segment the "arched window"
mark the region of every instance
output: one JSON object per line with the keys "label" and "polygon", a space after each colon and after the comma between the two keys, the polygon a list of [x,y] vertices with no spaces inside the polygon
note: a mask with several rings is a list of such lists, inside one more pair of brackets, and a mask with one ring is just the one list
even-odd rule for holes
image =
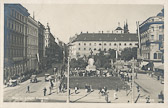
{"label": "arched window", "polygon": [[154,53],[154,59],[157,59],[157,53]]}

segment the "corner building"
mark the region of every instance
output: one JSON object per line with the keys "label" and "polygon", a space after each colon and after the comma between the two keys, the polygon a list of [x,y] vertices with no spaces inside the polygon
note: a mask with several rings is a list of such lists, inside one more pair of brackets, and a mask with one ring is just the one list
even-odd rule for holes
{"label": "corner building", "polygon": [[18,75],[24,74],[24,73],[27,69],[27,28],[28,16],[31,15],[27,12],[29,11],[21,5],[19,4],[5,4],[4,7],[4,80],[8,81],[10,78],[15,76]]}
{"label": "corner building", "polygon": [[164,17],[163,13],[160,13],[156,16],[150,17],[139,26],[140,35],[141,43],[141,58],[144,60],[148,61],[161,62],[163,58],[163,54],[164,50],[163,51],[164,43]]}

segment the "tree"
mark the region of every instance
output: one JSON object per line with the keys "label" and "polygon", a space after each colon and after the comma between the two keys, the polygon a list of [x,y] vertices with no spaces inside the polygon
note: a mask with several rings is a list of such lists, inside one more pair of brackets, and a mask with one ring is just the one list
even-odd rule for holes
{"label": "tree", "polygon": [[110,59],[113,59],[113,62],[116,58],[116,51],[113,49],[109,49]]}
{"label": "tree", "polygon": [[137,48],[125,48],[121,53],[121,59],[126,60],[124,61],[128,61],[131,60],[134,56],[134,59],[137,59]]}
{"label": "tree", "polygon": [[86,68],[87,64],[88,65],[86,61],[81,58],[77,59],[78,60],[74,59],[71,59],[70,63],[70,67],[73,68]]}

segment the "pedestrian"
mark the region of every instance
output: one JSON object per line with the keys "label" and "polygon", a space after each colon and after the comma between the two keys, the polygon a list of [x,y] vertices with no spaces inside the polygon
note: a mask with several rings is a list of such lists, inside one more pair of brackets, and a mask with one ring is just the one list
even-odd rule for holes
{"label": "pedestrian", "polygon": [[75,94],[77,94],[77,90],[78,90],[76,85],[75,90]]}
{"label": "pedestrian", "polygon": [[102,89],[100,86],[98,90],[99,90],[99,93],[97,94],[100,94]]}
{"label": "pedestrian", "polygon": [[61,88],[61,90],[64,94],[64,85],[62,83]]}
{"label": "pedestrian", "polygon": [[69,95],[71,95],[71,91],[69,87]]}
{"label": "pedestrian", "polygon": [[104,87],[105,93],[107,92],[107,87]]}
{"label": "pedestrian", "polygon": [[49,95],[51,95],[52,87],[50,85],[49,89],[50,91]]}
{"label": "pedestrian", "polygon": [[53,88],[53,83],[51,79],[50,84],[51,84],[51,88]]}
{"label": "pedestrian", "polygon": [[137,92],[141,91],[140,90],[139,85],[137,85]]}
{"label": "pedestrian", "polygon": [[120,91],[119,90],[118,86],[116,86],[116,92]]}
{"label": "pedestrian", "polygon": [[105,94],[105,99],[108,104],[109,102],[108,93]]}
{"label": "pedestrian", "polygon": [[63,87],[64,91],[66,88],[66,84],[64,82]]}
{"label": "pedestrian", "polygon": [[26,93],[30,93],[30,88],[31,87],[27,86],[27,90]]}
{"label": "pedestrian", "polygon": [[105,91],[104,88],[100,91],[102,92],[102,96],[105,95]]}
{"label": "pedestrian", "polygon": [[114,92],[114,100],[118,99],[117,92]]}
{"label": "pedestrian", "polygon": [[85,90],[87,93],[88,88],[87,84],[85,84]]}
{"label": "pedestrian", "polygon": [[59,86],[59,92],[61,92],[61,83]]}
{"label": "pedestrian", "polygon": [[46,91],[47,91],[46,87],[44,87],[43,92],[44,92],[44,96],[46,96]]}
{"label": "pedestrian", "polygon": [[147,97],[146,98],[146,103],[150,103],[150,96],[149,96]]}

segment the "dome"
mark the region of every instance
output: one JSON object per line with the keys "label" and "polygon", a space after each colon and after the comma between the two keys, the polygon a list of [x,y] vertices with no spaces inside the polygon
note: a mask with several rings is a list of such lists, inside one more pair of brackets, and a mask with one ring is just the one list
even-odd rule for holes
{"label": "dome", "polygon": [[120,27],[117,27],[116,30],[124,30]]}

